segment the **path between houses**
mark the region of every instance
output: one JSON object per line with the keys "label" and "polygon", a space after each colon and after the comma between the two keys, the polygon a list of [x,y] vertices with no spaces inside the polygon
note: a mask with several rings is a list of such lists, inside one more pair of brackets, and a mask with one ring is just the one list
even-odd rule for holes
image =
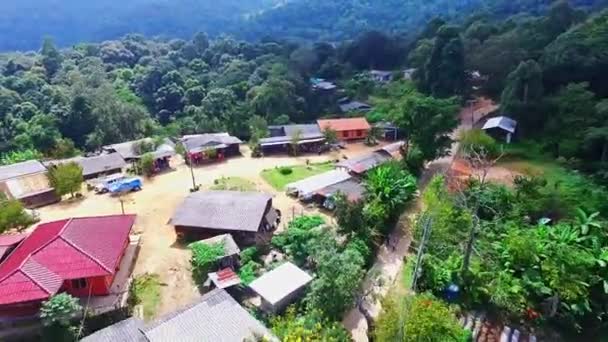
{"label": "path between houses", "polygon": [[[404,259],[408,252],[412,241],[410,227],[415,215],[420,211],[421,200],[417,198],[400,217],[396,227],[388,240],[394,248],[385,243],[380,248],[375,263],[368,272],[361,288],[360,293],[364,294],[363,302],[346,313],[342,322],[347,331],[349,331],[354,341],[359,342],[369,341],[368,334],[369,329],[366,318],[360,309],[361,306],[372,319],[376,319],[381,311],[381,300],[388,292],[397,278],[403,265]],[[419,188],[421,192],[436,174],[444,173],[449,169],[458,148],[458,142],[453,142],[450,155],[436,160],[428,164],[418,182]],[[452,134],[453,139],[457,138],[461,131],[471,129],[471,110],[463,109],[460,115],[460,124]],[[476,122],[489,113],[494,111],[499,107],[490,102],[485,102],[483,106],[474,110],[473,115]]]}

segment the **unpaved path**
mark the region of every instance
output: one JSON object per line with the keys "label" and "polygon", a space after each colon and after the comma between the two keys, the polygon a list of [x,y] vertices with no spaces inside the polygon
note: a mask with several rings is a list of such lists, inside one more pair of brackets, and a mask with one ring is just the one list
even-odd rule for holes
{"label": "unpaved path", "polygon": [[[365,295],[361,306],[373,319],[377,318],[381,311],[381,300],[388,292],[398,277],[411,243],[411,233],[410,228],[415,216],[419,211],[421,206],[421,202],[418,198],[400,217],[396,227],[390,235],[391,246],[385,244],[380,247],[375,263],[368,272],[363,282],[360,292]],[[460,115],[460,124],[452,134],[452,138],[456,139],[461,131],[471,129],[473,123],[481,119],[487,114],[495,110],[499,107],[488,100],[483,99],[473,109],[467,108],[462,109]],[[346,313],[342,322],[344,326],[350,333],[354,341],[359,342],[369,341],[369,329],[367,321],[359,307],[355,307]],[[419,188],[421,192],[434,175],[447,172],[458,149],[458,141],[452,144],[450,155],[436,160],[428,164],[419,180]]]}
{"label": "unpaved path", "polygon": [[[177,156],[173,162],[173,171],[144,180],[144,187],[140,192],[129,194],[123,198],[125,212],[137,214],[134,232],[141,234],[141,248],[135,265],[134,276],[146,273],[157,273],[162,283],[161,302],[156,315],[162,315],[171,312],[192,302],[200,295],[191,277],[189,250],[177,243],[173,227],[167,224],[175,209],[189,193],[192,183],[190,170]],[[260,177],[261,170],[277,166],[300,165],[305,164],[307,160],[313,163],[326,161],[344,156],[352,157],[372,151],[379,147],[368,148],[362,144],[350,144],[346,150],[340,151],[340,155],[307,155],[296,158],[284,156],[274,156],[257,159],[251,158],[247,147],[242,147],[243,156],[227,160],[221,163],[194,168],[196,182],[204,188],[209,188],[215,179],[223,177],[240,177],[254,182],[259,190],[267,192],[274,196],[273,205],[283,212],[285,218],[279,232],[290,219],[292,214],[318,213],[317,209],[305,207],[282,193],[277,192]],[[97,195],[91,192],[85,192],[85,199],[73,202],[63,202],[38,209],[42,222],[72,217],[121,214],[121,204],[119,199],[108,195]]]}

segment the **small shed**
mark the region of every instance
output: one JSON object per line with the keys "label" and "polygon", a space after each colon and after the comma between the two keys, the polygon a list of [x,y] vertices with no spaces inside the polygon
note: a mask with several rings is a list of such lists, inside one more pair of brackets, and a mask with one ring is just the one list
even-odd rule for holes
{"label": "small shed", "polygon": [[322,131],[329,129],[336,131],[339,139],[344,140],[358,140],[365,139],[372,128],[365,117],[357,117],[355,118],[327,119],[322,119],[317,121],[319,127]]}
{"label": "small shed", "polygon": [[238,246],[246,246],[255,244],[262,245],[268,243],[280,221],[280,212],[272,207],[272,198],[269,194],[254,192],[226,191],[203,191],[190,194],[176,210],[169,223],[175,227],[176,234],[187,239],[205,239],[224,234],[231,234]]}
{"label": "small shed", "polygon": [[351,175],[347,172],[343,170],[334,170],[310,177],[300,181],[288,184],[286,187],[287,194],[295,196],[303,200],[311,200],[316,192],[321,189],[328,187],[328,186],[342,182],[351,178]]}
{"label": "small shed", "polygon": [[323,207],[329,210],[334,210],[336,207],[335,198],[339,193],[345,195],[349,202],[357,202],[363,197],[365,190],[364,186],[359,182],[351,178],[351,179],[326,187],[317,191],[316,194],[319,198],[319,201]]}
{"label": "small shed", "polygon": [[252,282],[249,286],[252,289],[262,298],[262,309],[271,313],[276,313],[282,310],[296,299],[304,290],[307,285],[312,281],[313,277],[290,262],[286,262],[280,266],[264,274]]}
{"label": "small shed", "polygon": [[416,68],[408,68],[410,69],[405,69],[403,72],[403,78],[406,80],[412,80],[414,76],[414,75],[417,70]]}
{"label": "small shed", "polygon": [[398,127],[394,124],[390,122],[386,121],[382,121],[382,122],[375,123],[373,126],[377,129],[382,131],[383,133],[383,139],[389,141],[395,141],[399,139],[400,137],[400,131]]}
{"label": "small shed", "polygon": [[222,244],[224,251],[224,255],[217,257],[217,263],[220,269],[229,268],[235,269],[238,266],[239,262],[239,257],[240,249],[234,240],[231,234],[222,234],[211,238],[199,241],[198,243],[201,243],[209,245]]}
{"label": "small shed", "polygon": [[386,145],[377,150],[376,152],[381,153],[383,153],[390,156],[395,159],[401,158],[401,152],[404,147],[407,144],[403,141],[399,141],[394,143]]}
{"label": "small shed", "polygon": [[228,289],[234,286],[241,285],[241,280],[237,273],[231,268],[225,268],[219,270],[216,272],[212,272],[208,274],[208,281],[210,286],[212,283],[214,288],[224,289]]}
{"label": "small shed", "polygon": [[488,134],[492,136],[497,139],[503,140],[507,143],[511,142],[516,131],[517,125],[517,121],[506,116],[501,116],[488,119],[482,128]]}
{"label": "small shed", "polygon": [[311,78],[310,83],[311,81],[312,89],[317,91],[332,92],[336,90],[337,88],[336,84],[334,83],[321,78]]}
{"label": "small shed", "polygon": [[27,208],[35,208],[57,202],[60,200],[51,185],[47,176],[48,171],[42,163],[36,160],[32,160],[0,167],[0,191],[9,199],[20,200]]}

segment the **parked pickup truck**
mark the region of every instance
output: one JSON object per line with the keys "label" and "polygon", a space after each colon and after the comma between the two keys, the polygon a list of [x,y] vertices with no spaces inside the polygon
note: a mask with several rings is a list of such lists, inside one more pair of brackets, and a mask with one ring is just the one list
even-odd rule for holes
{"label": "parked pickup truck", "polygon": [[108,176],[99,180],[93,181],[91,183],[95,184],[93,188],[96,193],[101,194],[107,193],[110,191],[110,187],[122,181],[126,178],[124,175],[120,174],[116,174],[114,175]]}
{"label": "parked pickup truck", "polygon": [[128,178],[114,184],[110,186],[109,191],[113,194],[123,193],[133,191],[137,191],[141,190],[142,186],[142,180],[139,178],[133,177],[135,178]]}

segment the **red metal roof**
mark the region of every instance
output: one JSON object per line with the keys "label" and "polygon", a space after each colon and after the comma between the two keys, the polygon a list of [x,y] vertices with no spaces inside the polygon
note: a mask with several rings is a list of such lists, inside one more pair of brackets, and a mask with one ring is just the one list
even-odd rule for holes
{"label": "red metal roof", "polygon": [[0,235],[0,246],[6,247],[11,246],[20,242],[27,237],[28,234],[22,233],[18,234],[8,234]]}
{"label": "red metal roof", "polygon": [[362,117],[352,118],[330,119],[318,120],[317,122],[321,130],[329,128],[336,131],[341,131],[364,130],[370,130],[371,127],[366,118]]}
{"label": "red metal roof", "polygon": [[44,299],[50,297],[58,291],[65,280],[114,274],[119,263],[135,219],[135,215],[105,216],[68,219],[42,224],[37,227],[8,257],[0,266],[0,305]]}

